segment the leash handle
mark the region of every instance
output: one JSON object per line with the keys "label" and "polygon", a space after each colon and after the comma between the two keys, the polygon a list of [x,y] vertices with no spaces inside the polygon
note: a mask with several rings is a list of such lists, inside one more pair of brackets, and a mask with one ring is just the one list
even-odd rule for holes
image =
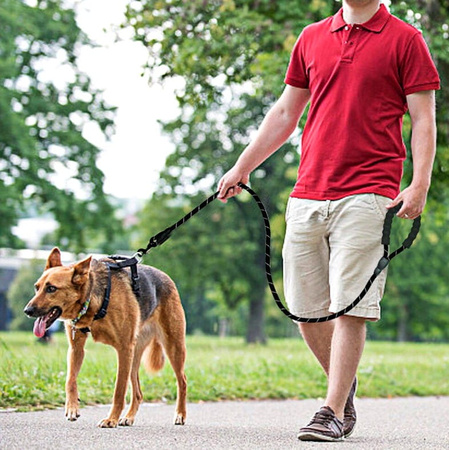
{"label": "leash handle", "polygon": [[[390,236],[391,232],[392,222],[397,213],[402,207],[403,203],[402,202],[394,207],[388,210],[385,219],[382,234],[382,241],[381,241],[384,246],[389,246],[390,242]],[[406,239],[403,242],[402,246],[409,249],[416,238],[420,229],[421,223],[421,216],[419,216],[413,220],[412,228],[410,232]]]}
{"label": "leash handle", "polygon": [[413,220],[413,223],[412,228],[407,238],[404,240],[403,245],[406,248],[410,248],[412,244],[416,238],[420,229],[421,223],[421,216],[419,216]]}
{"label": "leash handle", "polygon": [[401,203],[392,208],[388,210],[386,215],[385,217],[383,229],[382,234],[382,244],[388,246],[390,243],[390,238],[392,223],[394,217],[400,209],[402,206],[402,201]]}

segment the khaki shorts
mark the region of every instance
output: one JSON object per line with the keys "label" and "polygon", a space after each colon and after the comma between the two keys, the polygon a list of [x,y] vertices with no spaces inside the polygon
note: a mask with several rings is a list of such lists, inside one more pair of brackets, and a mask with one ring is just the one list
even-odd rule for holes
{"label": "khaki shorts", "polygon": [[[383,246],[381,242],[382,231],[387,205],[392,201],[388,198],[374,194],[360,194],[333,201],[320,201],[294,198],[290,198],[287,206],[286,217],[287,226],[283,250],[284,272],[284,291],[289,310],[297,316],[307,318],[325,316],[345,308],[356,299],[366,285],[383,253]],[[386,279],[386,269],[377,278],[363,299],[348,315],[360,317],[375,321],[380,318],[380,302],[384,291]]]}

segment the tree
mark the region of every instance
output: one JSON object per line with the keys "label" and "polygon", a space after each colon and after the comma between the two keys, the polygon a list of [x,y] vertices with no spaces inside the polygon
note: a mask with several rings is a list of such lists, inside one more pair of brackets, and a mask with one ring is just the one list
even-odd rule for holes
{"label": "tree", "polygon": [[[172,138],[176,146],[175,152],[167,159],[165,171],[161,174],[160,189],[165,195],[178,197],[183,205],[209,194],[222,174],[231,167],[268,110],[283,88],[283,79],[292,47],[303,26],[336,12],[342,3],[317,0],[309,2],[296,2],[263,0],[183,1],[144,0],[130,4],[127,22],[135,28],[135,37],[149,48],[149,58],[146,72],[151,79],[181,77],[185,83],[177,93],[181,113],[177,119],[164,125],[164,129]],[[241,243],[232,249],[241,261],[247,261],[242,274],[248,284],[246,294],[249,303],[247,341],[265,341],[263,332],[265,287],[263,260],[262,231],[259,226],[260,217],[256,214],[245,217]],[[286,200],[294,181],[299,157],[296,151],[301,130],[301,123],[298,134],[278,152],[263,164],[252,176],[252,186],[265,202],[272,220],[276,223],[283,212]],[[402,18],[419,26],[428,27],[429,45],[436,59],[443,82],[447,79],[447,1],[428,0],[402,2],[392,10]],[[435,188],[430,192],[433,198],[443,198],[447,188],[447,164],[449,160],[447,124],[448,123],[446,94],[438,92],[439,111],[439,152],[435,168]],[[218,242],[217,231],[227,237],[232,233],[228,227],[204,227],[207,242]],[[221,261],[222,275],[212,275],[215,287],[220,286],[220,278],[225,279],[226,265]],[[411,155],[408,157],[404,184],[411,179]],[[282,241],[281,231],[273,242],[278,250]],[[245,202],[239,198],[234,202],[239,211]],[[198,245],[196,241],[185,245],[184,250]],[[419,8],[425,12],[420,15],[412,13]],[[405,137],[409,139],[410,128],[405,128]],[[432,23],[435,16],[440,29]],[[229,271],[228,278],[238,282]],[[279,264],[273,268],[279,273]]]}
{"label": "tree", "polygon": [[[63,0],[3,0],[0,5],[0,118],[0,195],[2,199],[0,206],[0,246],[14,246],[18,244],[10,231],[29,204],[39,205],[42,212],[52,212],[59,224],[57,240],[65,246],[78,252],[86,248],[89,233],[104,234],[102,246],[106,249],[113,235],[119,231],[119,224],[114,218],[114,211],[103,191],[103,174],[95,165],[100,150],[83,137],[83,130],[86,124],[97,127],[108,137],[112,131],[114,109],[106,106],[100,93],[92,88],[89,78],[76,68],[76,56],[80,46],[90,44],[77,25],[74,10],[65,9]],[[81,191],[82,197],[75,194]]]}

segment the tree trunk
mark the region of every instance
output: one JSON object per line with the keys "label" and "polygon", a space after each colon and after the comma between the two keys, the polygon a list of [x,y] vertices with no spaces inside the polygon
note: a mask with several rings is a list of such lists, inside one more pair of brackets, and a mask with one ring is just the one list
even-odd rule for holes
{"label": "tree trunk", "polygon": [[266,344],[266,338],[264,330],[264,302],[265,286],[263,283],[259,288],[253,291],[253,295],[250,299],[249,306],[249,312],[248,325],[246,339],[246,343],[259,343]]}
{"label": "tree trunk", "polygon": [[405,342],[409,340],[408,325],[409,320],[408,309],[406,304],[401,304],[401,305],[398,312],[399,314],[398,320],[397,335],[397,341],[400,342]]}
{"label": "tree trunk", "polygon": [[218,334],[220,338],[226,338],[228,335],[229,323],[229,319],[227,318],[221,318],[219,319],[218,330]]}

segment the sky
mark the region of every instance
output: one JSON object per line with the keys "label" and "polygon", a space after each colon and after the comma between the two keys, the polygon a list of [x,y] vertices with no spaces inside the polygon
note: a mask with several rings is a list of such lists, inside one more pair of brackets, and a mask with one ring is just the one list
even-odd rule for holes
{"label": "sky", "polygon": [[[174,91],[176,82],[167,83],[162,86],[157,84],[150,87],[140,74],[147,57],[147,51],[142,44],[133,41],[130,32],[121,32],[121,42],[114,42],[114,30],[124,19],[125,8],[129,0],[79,0],[76,7],[78,24],[98,47],[94,48],[83,48],[78,58],[78,65],[81,70],[89,75],[95,88],[103,90],[106,101],[110,104],[118,107],[115,123],[116,131],[110,142],[106,142],[95,129],[85,128],[85,137],[103,150],[97,164],[105,175],[104,192],[122,198],[148,199],[154,191],[159,172],[163,168],[166,157],[174,149],[168,137],[162,135],[158,120],[167,120],[177,116],[177,107]],[[120,182],[125,180],[133,180],[133,184]]]}

